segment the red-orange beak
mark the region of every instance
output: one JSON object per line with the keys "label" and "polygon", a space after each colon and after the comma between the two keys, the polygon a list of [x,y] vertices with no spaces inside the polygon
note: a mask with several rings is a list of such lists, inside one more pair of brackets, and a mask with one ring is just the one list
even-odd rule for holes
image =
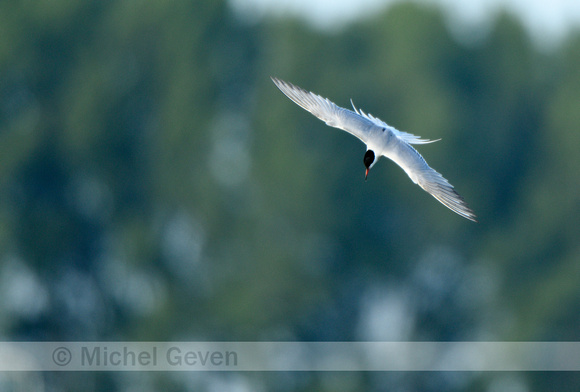
{"label": "red-orange beak", "polygon": [[365,181],[366,181],[368,176],[369,170],[369,168],[366,168],[365,175]]}

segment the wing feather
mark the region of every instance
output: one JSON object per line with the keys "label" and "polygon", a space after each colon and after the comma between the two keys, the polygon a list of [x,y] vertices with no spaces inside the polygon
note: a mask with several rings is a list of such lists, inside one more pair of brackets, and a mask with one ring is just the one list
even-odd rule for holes
{"label": "wing feather", "polygon": [[430,167],[421,155],[411,146],[402,140],[396,140],[392,146],[383,154],[388,158],[392,160],[396,163],[408,174],[412,181],[418,185],[444,205],[456,213],[465,218],[476,222],[476,216],[463,199],[455,190],[453,186],[439,173]]}
{"label": "wing feather", "polygon": [[323,121],[328,125],[345,131],[360,139],[363,143],[367,143],[369,131],[372,127],[377,126],[371,120],[350,110],[340,107],[328,99],[303,89],[290,83],[281,80],[274,77],[270,77],[275,84],[284,94],[298,105]]}

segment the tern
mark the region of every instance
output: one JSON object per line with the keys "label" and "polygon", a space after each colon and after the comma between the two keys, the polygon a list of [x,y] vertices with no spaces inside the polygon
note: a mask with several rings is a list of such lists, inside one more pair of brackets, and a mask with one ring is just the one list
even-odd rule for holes
{"label": "tern", "polygon": [[370,170],[382,155],[389,158],[402,168],[414,183],[418,185],[444,205],[461,216],[472,221],[476,222],[476,216],[450,183],[439,173],[430,167],[424,159],[410,144],[428,144],[439,140],[427,140],[415,135],[398,130],[379,119],[356,108],[351,100],[354,111],[340,107],[328,99],[276,78],[270,77],[276,86],[291,100],[330,126],[344,130],[361,140],[367,147],[363,161],[365,168],[365,182]]}

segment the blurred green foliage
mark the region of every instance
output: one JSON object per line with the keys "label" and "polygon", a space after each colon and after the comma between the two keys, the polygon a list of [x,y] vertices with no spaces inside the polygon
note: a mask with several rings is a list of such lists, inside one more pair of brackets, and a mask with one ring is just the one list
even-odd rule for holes
{"label": "blurred green foliage", "polygon": [[[576,34],[550,53],[538,52],[516,19],[500,14],[488,34],[478,41],[462,45],[452,38],[439,11],[405,3],[333,33],[316,32],[298,20],[276,18],[252,24],[243,21],[221,0],[194,1],[0,2],[0,245],[0,333],[8,340],[580,340],[580,252],[577,227],[580,220],[579,138],[580,116],[580,37]],[[384,159],[363,182],[363,146],[348,134],[332,130],[288,100],[270,82],[272,74],[348,106],[350,101],[399,129],[442,142],[419,149],[429,163],[451,181],[479,215],[479,225],[459,218],[415,186],[397,166]],[[493,390],[514,382],[525,390],[552,390],[556,377],[561,385],[579,385],[576,375],[518,374],[506,381],[500,375],[330,374],[256,374],[223,379],[217,376],[147,375],[139,382],[149,388],[211,390],[213,384],[256,390],[336,391],[375,390]],[[137,383],[133,375],[63,374],[45,380],[56,391],[81,383],[89,390],[124,390]]]}

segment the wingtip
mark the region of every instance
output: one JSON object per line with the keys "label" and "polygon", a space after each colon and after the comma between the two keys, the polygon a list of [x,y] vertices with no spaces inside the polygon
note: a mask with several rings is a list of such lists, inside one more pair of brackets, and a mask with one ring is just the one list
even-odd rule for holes
{"label": "wingtip", "polygon": [[280,90],[284,91],[285,88],[290,88],[294,89],[297,87],[290,83],[278,78],[279,77],[271,76],[270,77],[273,82]]}
{"label": "wingtip", "polygon": [[462,211],[456,210],[453,211],[457,213],[461,216],[473,222],[478,223],[477,217],[473,211],[467,204],[461,196],[456,193],[459,197],[461,201],[462,207]]}
{"label": "wingtip", "polygon": [[464,218],[476,223],[479,223],[477,219],[477,216],[470,210],[469,212],[458,214],[463,217],[465,217]]}

